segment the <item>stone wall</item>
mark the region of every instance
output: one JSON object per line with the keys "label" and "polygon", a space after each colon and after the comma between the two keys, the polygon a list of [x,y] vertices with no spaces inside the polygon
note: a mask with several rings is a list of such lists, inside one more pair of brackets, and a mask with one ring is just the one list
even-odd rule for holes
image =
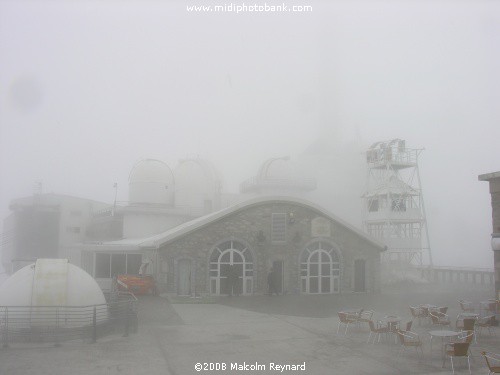
{"label": "stone wall", "polygon": [[[380,248],[366,238],[335,220],[308,206],[282,202],[266,202],[245,208],[212,222],[164,245],[159,251],[160,260],[168,264],[167,284],[160,286],[170,292],[177,293],[177,272],[179,263],[182,259],[191,261],[191,294],[210,294],[209,273],[210,254],[217,245],[228,240],[235,240],[244,244],[252,253],[254,265],[253,293],[259,294],[267,292],[267,275],[273,261],[280,260],[284,262],[284,290],[288,293],[296,293],[300,291],[300,254],[310,244],[316,240],[321,240],[331,245],[340,253],[341,265],[341,292],[349,292],[354,290],[354,263],[356,259],[363,259],[366,263],[366,292],[380,292]],[[271,242],[271,225],[273,213],[286,213],[286,240],[281,242]],[[321,225],[315,225],[320,217]]]}

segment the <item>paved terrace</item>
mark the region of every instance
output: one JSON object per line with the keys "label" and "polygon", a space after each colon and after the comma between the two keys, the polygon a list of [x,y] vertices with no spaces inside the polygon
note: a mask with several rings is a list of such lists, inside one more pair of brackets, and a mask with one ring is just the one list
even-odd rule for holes
{"label": "paved terrace", "polygon": [[[404,324],[410,317],[408,306],[423,303],[449,306],[449,313],[453,321],[459,311],[458,298],[464,298],[477,303],[492,297],[493,292],[489,290],[431,290],[427,287],[416,291],[412,288],[388,291],[378,295],[355,294],[326,296],[287,295],[283,296],[221,297],[214,303],[170,303],[167,298],[147,296],[141,298],[139,308],[139,332],[128,337],[110,336],[98,340],[95,344],[79,341],[67,342],[58,347],[48,344],[13,344],[8,348],[0,349],[0,375],[23,375],[28,374],[47,375],[70,374],[74,375],[115,374],[179,375],[190,374],[257,374],[280,373],[269,369],[271,363],[289,365],[305,363],[305,371],[283,371],[288,374],[451,374],[449,359],[443,370],[439,344],[435,342],[431,353],[428,331],[434,329],[428,324],[419,325],[415,320],[412,330],[417,331],[424,342],[424,355],[421,359],[415,351],[409,350],[398,357],[399,345],[386,341],[374,345],[366,343],[369,331],[367,326],[349,327],[347,335],[336,334],[338,321],[337,312],[347,308],[362,308],[375,310],[374,320],[387,314],[396,314],[402,317]],[[482,349],[500,352],[500,337],[498,326],[492,336],[486,330],[472,347],[472,374],[488,374],[487,368],[480,353]],[[195,371],[196,363],[225,363],[228,368],[232,363],[265,365],[267,371]],[[456,373],[468,373],[466,360],[458,360]],[[192,298],[180,302],[193,302]]]}

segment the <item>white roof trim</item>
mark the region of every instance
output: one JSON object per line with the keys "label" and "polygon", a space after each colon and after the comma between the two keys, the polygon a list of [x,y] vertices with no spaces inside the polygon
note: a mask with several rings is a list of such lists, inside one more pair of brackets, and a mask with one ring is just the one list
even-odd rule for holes
{"label": "white roof trim", "polygon": [[158,248],[164,244],[169,242],[183,235],[202,227],[226,216],[248,207],[264,203],[275,202],[293,203],[313,208],[333,220],[350,230],[382,250],[385,250],[386,246],[359,229],[355,227],[331,213],[311,202],[293,197],[273,196],[263,196],[250,199],[213,213],[182,224],[165,232],[159,234],[145,239],[139,245],[140,247],[151,248]]}

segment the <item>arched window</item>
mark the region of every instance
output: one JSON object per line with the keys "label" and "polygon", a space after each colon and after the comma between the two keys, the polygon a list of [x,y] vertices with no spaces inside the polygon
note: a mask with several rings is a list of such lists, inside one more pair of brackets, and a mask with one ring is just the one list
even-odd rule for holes
{"label": "arched window", "polygon": [[216,295],[222,295],[229,294],[229,289],[228,278],[231,268],[235,269],[238,276],[235,293],[240,294],[252,294],[253,290],[253,258],[249,249],[242,243],[234,240],[230,240],[217,245],[212,252],[210,258],[210,293]]}
{"label": "arched window", "polygon": [[326,242],[322,241],[315,241],[302,251],[300,262],[301,282],[301,289],[302,293],[321,294],[339,293],[340,289],[340,261],[338,253],[333,246]]}

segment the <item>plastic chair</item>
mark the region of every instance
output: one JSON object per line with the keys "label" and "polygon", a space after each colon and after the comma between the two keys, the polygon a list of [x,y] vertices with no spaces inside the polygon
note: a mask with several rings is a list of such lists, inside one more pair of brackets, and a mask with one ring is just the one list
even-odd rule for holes
{"label": "plastic chair", "polygon": [[[462,357],[466,357],[468,364],[469,372],[471,375],[470,364],[469,353],[469,349],[470,343],[466,342],[457,342],[453,343],[449,343],[445,344],[445,351],[446,355],[450,358],[451,361],[452,371],[454,375],[454,369],[453,358]],[[443,367],[444,364],[446,357],[443,360]]]}
{"label": "plastic chair", "polygon": [[337,334],[339,333],[340,327],[343,323],[345,326],[345,330],[344,335],[346,335],[348,330],[349,324],[355,323],[359,320],[357,314],[355,314],[344,312],[338,312],[339,321],[338,325]]}
{"label": "plastic chair", "polygon": [[495,315],[491,315],[480,318],[476,321],[475,326],[479,328],[478,331],[478,336],[482,335],[481,334],[482,328],[487,328],[490,334],[492,333],[491,329],[494,325]]}
{"label": "plastic chair", "polygon": [[386,334],[389,333],[389,329],[386,327],[379,327],[377,328],[372,320],[371,319],[368,323],[370,328],[370,331],[367,342],[368,344],[373,334],[373,345],[375,342],[376,337],[378,337],[377,343],[378,342],[380,341],[380,337],[382,333]]}
{"label": "plastic chair", "polygon": [[[474,340],[475,342],[475,334],[474,330],[463,330],[458,336],[458,340],[459,338],[460,342],[469,343],[471,346]],[[472,352],[470,350],[470,346],[469,348],[469,352],[470,356],[472,356]]]}
{"label": "plastic chair", "polygon": [[413,321],[411,320],[406,323],[405,331],[411,331],[411,329]]}
{"label": "plastic chair", "polygon": [[476,318],[466,317],[464,317],[460,314],[458,314],[457,317],[455,324],[456,329],[464,330],[465,331],[470,330],[474,330],[475,322],[476,322]]}
{"label": "plastic chair", "polygon": [[413,319],[417,318],[419,322],[419,326],[421,323],[421,319],[424,318],[425,318],[429,315],[425,314],[425,313],[423,308],[419,307],[409,306],[410,311]]}
{"label": "plastic chair", "polygon": [[481,353],[485,359],[487,365],[489,369],[489,375],[494,374],[500,374],[500,354],[489,352],[484,351]]}
{"label": "plastic chair", "polygon": [[399,337],[401,348],[398,354],[398,356],[405,350],[409,347],[414,347],[418,354],[418,349],[420,348],[421,355],[423,356],[423,352],[422,343],[418,334],[414,332],[410,331],[404,331],[398,330],[397,333]]}
{"label": "plastic chair", "polygon": [[458,301],[463,312],[474,312],[474,310],[473,303],[469,301],[460,300]]}
{"label": "plastic chair", "polygon": [[359,314],[358,321],[360,323],[367,323],[371,320],[374,313],[374,311],[370,310],[361,310],[363,311]]}
{"label": "plastic chair", "polygon": [[433,311],[429,313],[429,314],[432,321],[432,324],[437,325],[444,326],[451,325],[448,315],[438,311]]}

